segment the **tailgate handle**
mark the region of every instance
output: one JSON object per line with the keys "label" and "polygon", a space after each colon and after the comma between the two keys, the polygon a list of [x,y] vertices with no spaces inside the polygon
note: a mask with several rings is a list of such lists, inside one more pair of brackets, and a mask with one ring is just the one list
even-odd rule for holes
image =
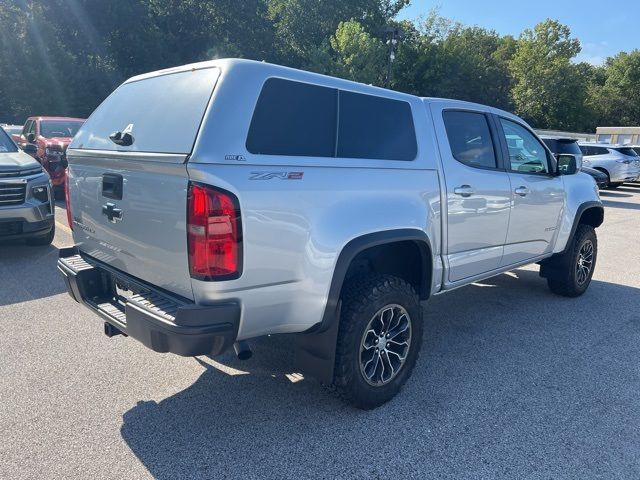
{"label": "tailgate handle", "polygon": [[116,174],[111,174],[105,173],[103,174],[102,191],[102,195],[105,197],[117,200],[121,200],[123,193],[123,179],[122,175]]}

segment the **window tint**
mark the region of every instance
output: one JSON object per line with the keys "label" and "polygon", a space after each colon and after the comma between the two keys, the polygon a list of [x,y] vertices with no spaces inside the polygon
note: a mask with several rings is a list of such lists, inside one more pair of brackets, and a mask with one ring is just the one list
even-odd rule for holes
{"label": "window tint", "polygon": [[625,147],[627,148],[616,148],[612,149],[624,155],[629,156],[635,157],[637,155],[634,149],[629,147]]}
{"label": "window tint", "polygon": [[497,168],[494,146],[486,116],[481,113],[458,111],[444,111],[443,118],[448,139],[453,157],[460,162],[473,167]]}
{"label": "window tint", "polygon": [[581,155],[582,153],[581,147],[579,147],[576,140],[564,139],[556,139],[542,138],[543,141],[549,148],[554,154],[566,154]]}
{"label": "window tint", "polygon": [[507,143],[509,154],[511,171],[527,173],[549,173],[547,153],[543,146],[532,133],[522,126],[514,122],[501,118],[500,120]]}
{"label": "window tint", "polygon": [[299,156],[333,157],[335,152],[337,109],[337,90],[319,86],[273,78],[266,81],[257,103],[251,123],[246,144],[248,151],[255,154]]}
{"label": "window tint", "polygon": [[339,104],[339,126],[337,156],[345,158],[356,158],[402,160],[414,160],[417,153],[416,137],[410,105],[406,102],[376,96],[340,91]]}
{"label": "window tint", "polygon": [[342,91],[336,89],[298,82],[274,78],[266,81],[257,103],[251,123],[246,144],[248,151],[255,154],[375,159],[394,160],[413,160],[417,154],[417,144],[411,108],[407,102],[369,95]]}
{"label": "window tint", "polygon": [[[191,152],[204,115],[219,75],[218,68],[203,68],[156,76],[124,84],[117,88],[95,111],[81,128],[71,144],[71,148],[98,149],[117,151],[129,151],[161,153],[187,154]],[[110,139],[110,134],[129,129],[134,140],[130,146],[118,145]]]}
{"label": "window tint", "polygon": [[584,155],[589,156],[605,155],[609,153],[607,148],[602,147],[590,146],[580,146],[581,150],[583,151]]}

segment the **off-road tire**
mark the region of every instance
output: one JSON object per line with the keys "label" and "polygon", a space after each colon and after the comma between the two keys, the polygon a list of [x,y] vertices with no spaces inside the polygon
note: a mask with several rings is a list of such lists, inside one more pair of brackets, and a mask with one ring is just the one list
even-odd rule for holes
{"label": "off-road tire", "polygon": [[54,223],[49,233],[44,235],[35,236],[27,239],[27,244],[33,246],[44,246],[49,245],[52,243],[55,236],[55,223]]}
{"label": "off-road tire", "polygon": [[[592,276],[595,269],[597,257],[597,239],[595,230],[592,226],[584,224],[579,224],[569,246],[568,250],[562,255],[555,258],[545,266],[548,285],[551,291],[556,294],[567,297],[577,297],[583,294],[587,289],[591,281]],[[579,281],[577,272],[579,259],[581,254],[581,250],[587,242],[591,242],[593,248],[592,259],[589,272],[586,279],[582,282]]]}
{"label": "off-road tire", "polygon": [[[334,383],[329,388],[348,403],[358,408],[367,410],[375,408],[391,400],[399,391],[411,374],[417,360],[422,340],[423,327],[422,310],[419,298],[412,286],[402,279],[389,275],[366,274],[356,276],[349,280],[342,290],[342,305],[335,360]],[[375,386],[368,383],[360,369],[361,343],[366,329],[376,313],[388,305],[399,305],[405,310],[409,319],[411,331],[411,339],[405,360],[393,378],[386,384]]]}

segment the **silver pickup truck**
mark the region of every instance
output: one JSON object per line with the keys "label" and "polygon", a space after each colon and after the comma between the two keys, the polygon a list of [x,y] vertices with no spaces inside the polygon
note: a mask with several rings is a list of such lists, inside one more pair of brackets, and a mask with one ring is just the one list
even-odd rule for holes
{"label": "silver pickup truck", "polygon": [[219,354],[233,346],[241,359],[250,355],[249,339],[271,334],[290,334],[297,350],[300,371],[316,377],[358,408],[373,408],[393,398],[410,375],[421,347],[423,330],[421,300],[527,264],[538,263],[553,293],[579,297],[589,286],[598,253],[595,230],[603,221],[603,209],[594,180],[577,171],[575,156],[553,156],[525,122],[513,115],[490,107],[458,101],[424,98],[265,63],[232,59],[200,63],[133,77],[113,92],[82,127],[68,149],[68,211],[76,245],[61,250],[58,265],[72,297],[103,317],[106,335],[127,334],[155,351],[187,356]]}

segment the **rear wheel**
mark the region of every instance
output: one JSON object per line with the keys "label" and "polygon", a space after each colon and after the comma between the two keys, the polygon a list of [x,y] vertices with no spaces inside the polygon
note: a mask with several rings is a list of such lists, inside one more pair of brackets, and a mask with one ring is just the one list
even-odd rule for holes
{"label": "rear wheel", "polygon": [[32,237],[26,240],[28,245],[37,246],[41,246],[50,245],[54,239],[55,233],[55,223],[54,223],[49,233],[42,235]]}
{"label": "rear wheel", "polygon": [[392,399],[410,376],[416,362],[422,341],[422,311],[418,296],[412,287],[402,279],[388,275],[369,274],[352,278],[345,287],[342,297],[342,310],[337,343],[334,384],[335,390],[345,401],[360,409],[373,409]]}
{"label": "rear wheel", "polygon": [[597,256],[597,237],[593,227],[585,224],[580,224],[577,229],[567,252],[546,265],[548,285],[552,292],[559,295],[570,297],[576,297],[582,295],[587,289],[591,281],[595,268]]}

